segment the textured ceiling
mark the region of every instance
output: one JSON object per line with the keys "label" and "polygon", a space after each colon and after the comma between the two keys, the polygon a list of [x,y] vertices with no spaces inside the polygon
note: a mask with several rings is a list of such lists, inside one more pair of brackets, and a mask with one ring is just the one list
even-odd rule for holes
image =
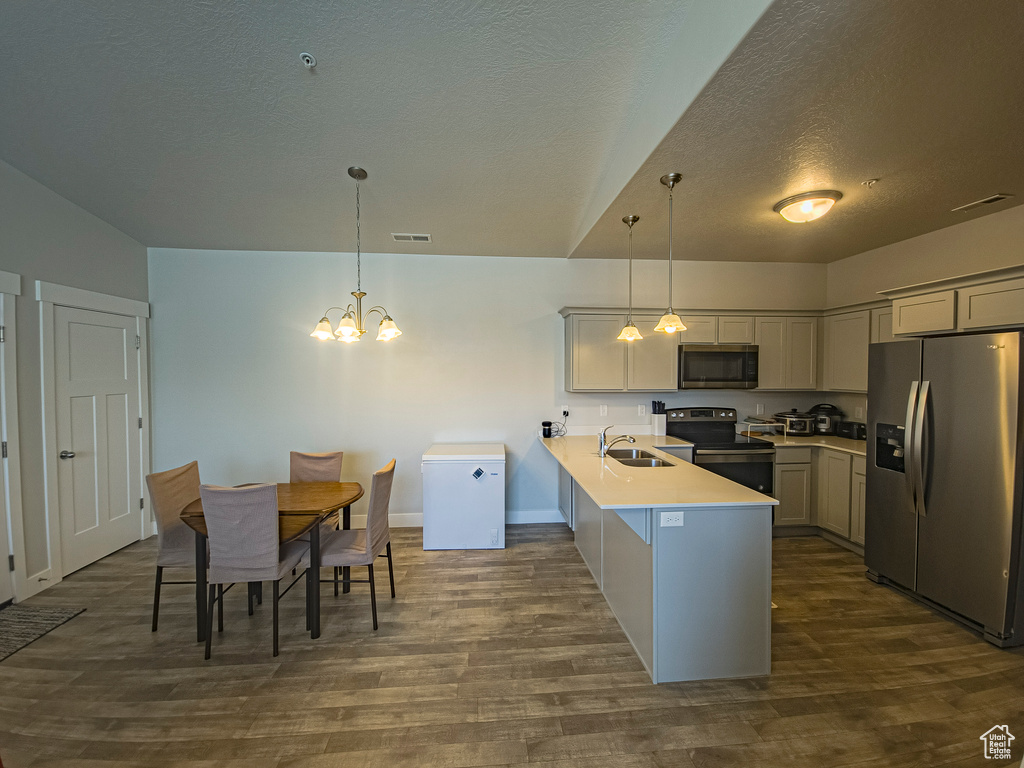
{"label": "textured ceiling", "polygon": [[[1024,203],[1024,75],[1020,56],[1024,39],[1024,1],[1004,0],[965,3],[949,0],[865,0],[823,3],[782,0],[776,1],[571,254],[576,257],[623,257],[628,229],[620,220],[626,214],[641,215],[633,235],[635,258],[666,258],[668,190],[658,181],[666,172],[681,172],[684,178],[674,190],[673,257],[692,260],[772,261],[825,263]],[[771,210],[774,204],[787,196],[816,189],[838,189],[844,196],[824,219],[805,224],[789,224]],[[1013,194],[1012,199],[964,213],[951,209],[999,193]],[[861,182],[879,179],[870,189]]]}
{"label": "textured ceiling", "polygon": [[[371,173],[363,188],[363,250],[478,255],[624,257],[625,213],[638,213],[634,255],[665,258],[666,192],[657,179],[670,170],[685,175],[676,193],[676,254],[679,258],[825,262],[1024,202],[1020,44],[1024,36],[1024,4],[1017,0],[857,0],[728,0],[526,0],[487,4],[450,0],[342,3],[320,0],[263,3],[256,0],[5,0],[0,8],[0,158],[148,246],[224,249],[337,251],[354,249],[354,186],[344,169],[359,164]],[[774,201],[797,192],[823,187],[840,189],[845,197],[828,217],[811,225],[789,225],[770,211]],[[967,214],[950,214],[948,209],[997,192],[1017,194],[1008,202]],[[394,244],[388,232],[431,233],[431,245]],[[301,50],[315,54],[319,65],[310,72],[298,61]],[[881,178],[870,191],[860,181]]]}
{"label": "textured ceiling", "polygon": [[[354,249],[354,184],[345,169],[358,164],[371,174],[362,187],[364,248],[369,251],[413,250],[390,241],[388,232],[431,233],[435,243],[414,250],[450,254],[567,256],[585,202],[597,186],[616,139],[624,134],[694,2],[712,5],[718,0],[523,0],[493,4],[452,0],[352,2],[301,0],[270,4],[256,0],[17,0],[0,4],[0,158],[148,246],[241,249],[334,251]],[[748,22],[719,53],[721,62],[750,26]],[[299,60],[305,50],[319,62],[311,72]]]}

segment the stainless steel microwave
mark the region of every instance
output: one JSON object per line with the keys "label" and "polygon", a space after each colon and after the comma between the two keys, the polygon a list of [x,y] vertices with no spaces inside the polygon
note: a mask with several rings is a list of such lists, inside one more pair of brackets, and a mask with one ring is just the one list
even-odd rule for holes
{"label": "stainless steel microwave", "polygon": [[758,387],[758,345],[717,345],[683,344],[679,346],[679,389],[752,389]]}

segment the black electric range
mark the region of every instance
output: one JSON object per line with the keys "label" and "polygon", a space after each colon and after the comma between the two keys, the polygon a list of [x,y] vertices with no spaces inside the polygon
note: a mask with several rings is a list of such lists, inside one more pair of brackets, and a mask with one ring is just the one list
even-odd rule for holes
{"label": "black electric range", "polygon": [[666,434],[694,444],[694,464],[762,493],[771,494],[773,490],[775,448],[771,441],[736,434],[737,414],[735,408],[719,407],[699,407],[695,408],[669,408],[666,413]]}

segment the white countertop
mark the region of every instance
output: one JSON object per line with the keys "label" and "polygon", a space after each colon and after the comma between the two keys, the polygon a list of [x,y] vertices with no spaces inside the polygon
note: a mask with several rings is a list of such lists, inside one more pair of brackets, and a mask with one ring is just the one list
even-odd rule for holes
{"label": "white countertop", "polygon": [[689,463],[676,456],[658,450],[659,446],[686,445],[685,441],[666,436],[634,435],[636,443],[621,442],[614,448],[636,448],[646,450],[675,465],[668,467],[629,467],[610,457],[602,459],[598,456],[598,439],[595,435],[537,438],[601,509],[634,508],[675,508],[689,506],[761,506],[778,504],[776,500]]}
{"label": "white countertop", "polygon": [[756,434],[757,437],[772,442],[777,448],[796,447],[823,447],[860,456],[866,456],[866,441],[832,436],[791,436]]}

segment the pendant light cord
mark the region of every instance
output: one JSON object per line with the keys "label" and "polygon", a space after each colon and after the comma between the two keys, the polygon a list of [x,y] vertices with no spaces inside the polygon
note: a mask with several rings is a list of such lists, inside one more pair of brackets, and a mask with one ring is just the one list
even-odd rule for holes
{"label": "pendant light cord", "polygon": [[632,324],[632,280],[632,225],[629,226],[628,243],[629,271],[628,283],[629,297],[628,324]]}
{"label": "pendant light cord", "polygon": [[669,187],[669,251],[669,310],[668,314],[673,314],[673,304],[672,251],[672,233],[673,215],[672,217],[673,203],[672,188]]}
{"label": "pendant light cord", "polygon": [[360,197],[359,182],[357,179],[356,186],[357,220],[357,291],[361,291],[361,239],[360,216]]}

